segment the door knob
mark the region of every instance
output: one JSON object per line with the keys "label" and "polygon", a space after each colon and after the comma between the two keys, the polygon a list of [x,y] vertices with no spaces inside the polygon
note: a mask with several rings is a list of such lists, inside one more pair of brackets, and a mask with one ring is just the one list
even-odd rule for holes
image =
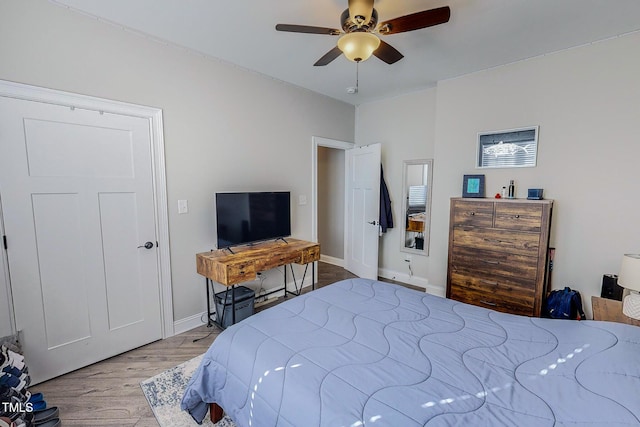
{"label": "door knob", "polygon": [[143,247],[147,249],[152,249],[154,245],[152,242],[149,241],[144,244],[145,245],[138,246],[138,248],[143,248]]}
{"label": "door knob", "polygon": [[368,224],[375,225],[379,225],[378,222],[379,221],[375,221],[375,220],[373,221],[369,221]]}

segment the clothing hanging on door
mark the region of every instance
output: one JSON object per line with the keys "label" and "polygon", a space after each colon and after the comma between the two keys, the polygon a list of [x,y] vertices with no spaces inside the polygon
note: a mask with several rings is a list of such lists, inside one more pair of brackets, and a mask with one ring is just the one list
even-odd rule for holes
{"label": "clothing hanging on door", "polygon": [[391,201],[388,189],[386,183],[384,179],[383,170],[382,164],[381,163],[380,184],[380,205],[379,222],[380,228],[382,233],[386,232],[388,228],[393,228],[393,215],[391,207]]}

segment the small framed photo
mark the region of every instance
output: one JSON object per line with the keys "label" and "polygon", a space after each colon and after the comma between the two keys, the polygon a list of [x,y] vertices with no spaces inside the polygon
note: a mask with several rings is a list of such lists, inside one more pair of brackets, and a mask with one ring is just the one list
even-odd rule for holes
{"label": "small framed photo", "polygon": [[462,196],[466,198],[485,198],[485,175],[463,175],[463,187]]}

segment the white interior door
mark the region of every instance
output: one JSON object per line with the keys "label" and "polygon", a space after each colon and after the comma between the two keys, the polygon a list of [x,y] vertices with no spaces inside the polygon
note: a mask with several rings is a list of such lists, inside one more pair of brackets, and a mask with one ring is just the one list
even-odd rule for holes
{"label": "white interior door", "polygon": [[346,222],[345,227],[347,241],[345,245],[345,268],[360,277],[364,278],[377,279],[378,275],[378,252],[379,228],[381,144],[378,143],[346,150],[346,168],[345,172],[346,182]]}
{"label": "white interior door", "polygon": [[[72,108],[44,103],[0,97],[0,188],[8,248],[7,252],[17,329],[22,333],[24,351],[34,384],[161,338],[162,327],[151,149],[149,119]],[[151,241],[151,248],[138,247]]]}
{"label": "white interior door", "polygon": [[[4,249],[4,242],[0,241],[0,324],[0,338],[15,333],[14,326],[13,308],[11,294],[9,284],[9,280],[8,267],[6,257],[6,252]],[[5,235],[4,232],[1,198],[0,201],[0,239]]]}

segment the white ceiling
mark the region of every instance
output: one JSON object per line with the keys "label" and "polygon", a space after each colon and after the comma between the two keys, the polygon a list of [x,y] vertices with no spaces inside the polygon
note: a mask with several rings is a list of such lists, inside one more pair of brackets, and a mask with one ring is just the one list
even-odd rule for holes
{"label": "white ceiling", "polygon": [[383,36],[384,40],[404,54],[405,58],[391,66],[374,57],[359,65],[359,93],[350,95],[345,89],[356,85],[356,64],[341,56],[325,67],[313,67],[314,62],[335,46],[337,36],[277,32],[274,25],[280,23],[340,28],[340,15],[347,6],[347,0],[271,0],[50,0],[55,3],[135,31],[218,59],[355,105],[433,86],[438,81],[640,30],[640,0],[375,0],[380,22],[419,11],[447,5],[451,7],[451,20],[446,24],[406,33]]}

